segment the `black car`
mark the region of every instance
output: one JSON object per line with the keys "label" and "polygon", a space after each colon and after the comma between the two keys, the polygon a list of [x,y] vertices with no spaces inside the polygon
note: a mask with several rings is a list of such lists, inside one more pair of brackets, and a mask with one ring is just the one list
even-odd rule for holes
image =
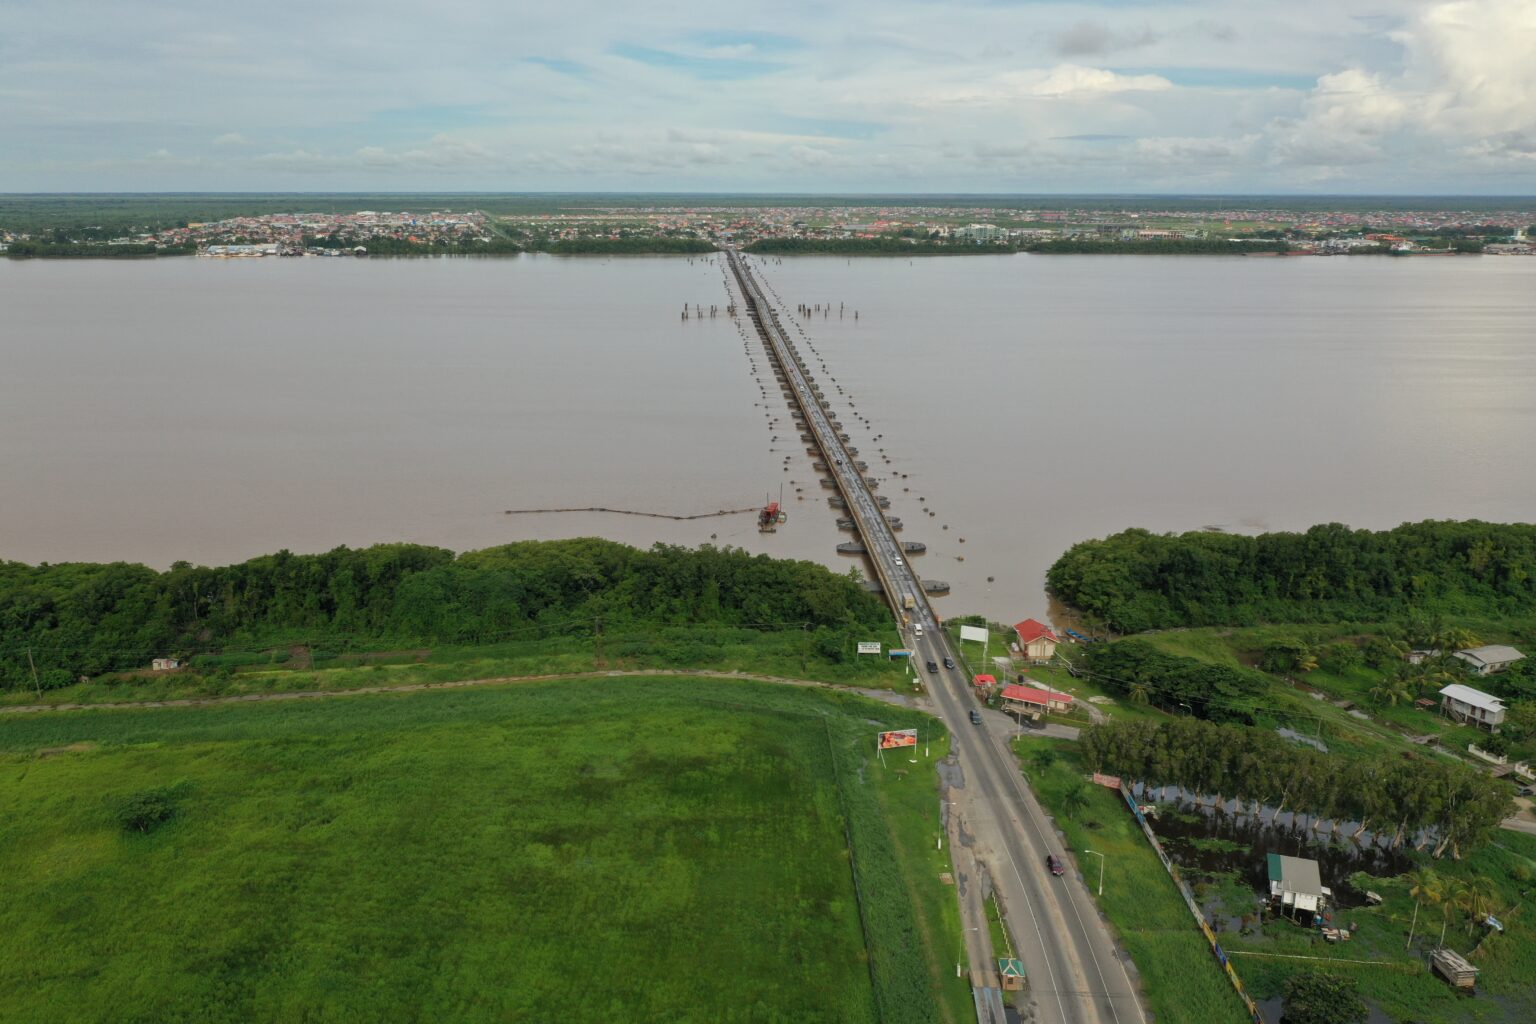
{"label": "black car", "polygon": [[931,660],[926,662],[927,670],[931,673],[938,673],[938,664]]}
{"label": "black car", "polygon": [[971,724],[982,724],[982,716],[980,710],[972,708],[969,713]]}
{"label": "black car", "polygon": [[946,657],[943,660],[943,664],[946,669],[952,670],[956,668],[956,664],[952,658]]}
{"label": "black car", "polygon": [[1061,859],[1053,854],[1048,854],[1046,861],[1048,869],[1055,876],[1060,876],[1064,874],[1065,870],[1065,866]]}

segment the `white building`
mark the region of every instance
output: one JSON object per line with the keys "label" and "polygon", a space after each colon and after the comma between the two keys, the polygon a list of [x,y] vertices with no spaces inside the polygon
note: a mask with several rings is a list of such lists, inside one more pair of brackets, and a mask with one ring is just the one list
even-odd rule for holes
{"label": "white building", "polygon": [[1442,710],[1451,717],[1459,721],[1496,731],[1506,712],[1502,701],[1498,698],[1462,684],[1451,684],[1438,691],[1442,697]]}
{"label": "white building", "polygon": [[1505,645],[1486,645],[1480,647],[1457,651],[1454,656],[1466,663],[1471,674],[1485,676],[1506,670],[1515,662],[1523,659],[1524,655],[1512,647]]}

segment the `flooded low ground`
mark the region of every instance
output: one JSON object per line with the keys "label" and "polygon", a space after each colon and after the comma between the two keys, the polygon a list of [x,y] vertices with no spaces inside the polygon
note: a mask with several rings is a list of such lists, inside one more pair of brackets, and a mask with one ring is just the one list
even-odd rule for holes
{"label": "flooded low ground", "polygon": [[[597,534],[633,543],[727,543],[846,568],[832,514],[776,394],[761,395],[762,356],[727,317],[706,314],[728,300],[718,259],[521,257],[504,259],[0,262],[5,369],[0,381],[0,557],[19,560],[233,561],[285,547],[299,552],[401,539],[467,549],[515,540]],[[802,258],[767,261],[763,276],[788,305],[826,303],[830,312],[800,320],[814,365],[906,527],[903,538],[929,544],[918,571],[955,585],[940,612],[981,611],[1007,622],[1044,613],[1043,571],[1071,542],[1124,528],[1294,529],[1330,519],[1376,529],[1431,516],[1531,521],[1536,469],[1524,441],[1536,432],[1536,260],[1019,257],[924,260]],[[681,522],[591,513],[506,517],[505,508],[608,506],[686,515],[756,505],[785,485],[790,519],[774,534],[760,535],[750,514]],[[683,302],[703,304],[704,318],[680,319]]]}

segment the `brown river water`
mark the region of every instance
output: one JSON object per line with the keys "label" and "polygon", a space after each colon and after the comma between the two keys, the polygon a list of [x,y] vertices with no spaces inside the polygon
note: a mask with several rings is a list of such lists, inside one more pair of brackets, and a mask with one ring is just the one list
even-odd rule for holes
{"label": "brown river water", "polygon": [[[833,551],[842,535],[777,393],[760,394],[763,354],[723,312],[728,299],[718,258],[538,258],[0,262],[0,559],[224,563],[268,552],[407,540],[466,550],[520,539],[599,535],[632,543],[728,544],[845,568],[858,563]],[[1424,517],[1536,520],[1536,259],[1034,257],[1025,255],[921,260],[799,257],[763,262],[763,276],[805,331],[802,349],[912,539],[929,544],[918,571],[954,584],[940,614],[979,611],[1007,621],[1044,614],[1043,571],[1072,542],[1121,529],[1297,529],[1328,520],[1377,529]],[[760,504],[783,485],[790,518],[775,534],[760,535],[750,514],[681,522],[593,513],[508,517],[506,508],[607,506],[684,515]],[[795,317],[800,302],[831,304],[830,316]],[[703,304],[704,318],[679,319],[683,302]]]}

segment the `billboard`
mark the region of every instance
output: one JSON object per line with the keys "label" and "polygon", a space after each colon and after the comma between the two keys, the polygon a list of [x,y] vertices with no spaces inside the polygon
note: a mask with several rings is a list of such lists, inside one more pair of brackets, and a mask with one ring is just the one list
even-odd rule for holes
{"label": "billboard", "polygon": [[857,642],[857,653],[862,655],[865,654],[880,654],[882,650],[882,643],[878,642]]}
{"label": "billboard", "polygon": [[888,653],[890,658],[909,658],[913,655],[909,649],[893,648]]}
{"label": "billboard", "polygon": [[882,750],[917,746],[918,736],[916,729],[884,731],[878,734],[878,747]]}
{"label": "billboard", "polygon": [[963,625],[960,628],[960,640],[965,641],[969,640],[984,643],[988,643],[988,632],[986,628]]}

